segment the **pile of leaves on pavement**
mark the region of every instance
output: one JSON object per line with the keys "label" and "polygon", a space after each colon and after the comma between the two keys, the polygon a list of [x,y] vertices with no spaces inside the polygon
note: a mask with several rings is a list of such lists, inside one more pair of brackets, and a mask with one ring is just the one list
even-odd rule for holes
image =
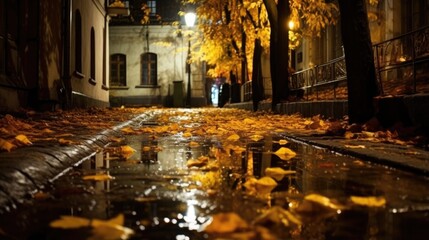
{"label": "pile of leaves on pavement", "polygon": [[[91,108],[89,109],[77,109],[64,111],[46,112],[23,111],[16,113],[0,115],[0,151],[12,151],[17,148],[30,145],[36,142],[53,141],[61,145],[76,144],[73,140],[73,136],[93,134],[112,127],[121,122],[127,121],[139,114],[150,111],[158,110],[163,112],[164,120],[176,116],[186,114],[190,115],[188,122],[201,121],[211,132],[221,132],[228,128],[234,128],[238,131],[245,132],[249,130],[258,131],[262,134],[268,131],[289,132],[301,134],[328,135],[341,136],[347,139],[355,139],[379,142],[386,142],[404,145],[423,145],[426,141],[426,137],[420,135],[416,127],[405,127],[400,124],[386,130],[375,118],[362,125],[349,125],[346,118],[333,121],[322,119],[319,115],[311,118],[305,118],[297,114],[291,115],[279,115],[263,112],[252,112],[236,109],[202,108],[198,110],[185,112],[179,109],[157,108]],[[163,119],[159,119],[161,124]]]}

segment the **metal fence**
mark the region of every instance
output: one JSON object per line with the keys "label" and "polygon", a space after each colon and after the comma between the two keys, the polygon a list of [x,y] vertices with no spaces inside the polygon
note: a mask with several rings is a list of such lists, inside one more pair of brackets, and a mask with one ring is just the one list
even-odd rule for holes
{"label": "metal fence", "polygon": [[377,78],[383,95],[397,95],[421,93],[429,93],[429,26],[417,30],[374,45],[374,59],[377,71]]}
{"label": "metal fence", "polygon": [[[377,78],[381,91],[381,95],[396,95],[422,93],[429,93],[429,26],[411,32],[373,45],[375,66],[376,66]],[[326,63],[291,74],[289,84],[291,92],[298,98],[303,98],[307,100],[332,99],[343,99],[347,98],[346,68],[345,57],[341,56]],[[242,101],[250,101],[252,97],[251,81],[242,84]],[[266,78],[263,83],[267,82]]]}

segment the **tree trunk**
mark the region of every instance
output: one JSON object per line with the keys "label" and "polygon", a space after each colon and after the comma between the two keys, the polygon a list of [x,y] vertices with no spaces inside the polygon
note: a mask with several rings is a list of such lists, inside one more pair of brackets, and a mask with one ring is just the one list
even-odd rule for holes
{"label": "tree trunk", "polygon": [[348,89],[348,110],[350,123],[364,123],[375,115],[373,99],[379,92],[376,80],[374,60],[367,15],[365,0],[340,0],[339,5],[341,17],[341,28],[345,54]]}
{"label": "tree trunk", "polygon": [[263,94],[262,75],[261,62],[262,48],[261,43],[259,39],[255,39],[254,46],[253,62],[252,81],[252,92],[253,110],[256,111],[258,110],[258,105],[261,100],[262,100]]}
{"label": "tree trunk", "polygon": [[275,96],[277,97],[275,102],[273,97],[273,103],[276,104],[284,100],[287,100],[289,96],[289,74],[288,70],[289,62],[289,30],[287,26],[288,21],[290,16],[289,0],[278,0],[277,8],[278,10],[278,25],[277,33],[278,31],[277,48],[278,48],[276,52],[277,56],[277,60],[275,63],[277,66],[277,92]]}
{"label": "tree trunk", "polygon": [[289,95],[288,78],[288,65],[289,60],[288,56],[289,46],[288,29],[286,24],[290,14],[289,1],[287,0],[278,0],[277,5],[274,0],[264,0],[264,4],[267,10],[271,28],[270,43],[270,67],[272,87],[272,110],[275,110],[276,105],[283,100],[287,100]]}

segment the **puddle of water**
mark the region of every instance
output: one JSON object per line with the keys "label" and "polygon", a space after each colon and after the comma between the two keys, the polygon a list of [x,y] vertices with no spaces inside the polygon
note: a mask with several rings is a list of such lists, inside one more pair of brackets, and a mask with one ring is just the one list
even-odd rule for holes
{"label": "puddle of water", "polygon": [[[302,201],[303,196],[312,193],[317,193],[339,201],[346,201],[351,195],[366,196],[383,196],[388,203],[382,208],[356,207],[336,212],[326,219],[320,211],[312,214],[309,221],[299,228],[287,228],[274,225],[268,226],[269,230],[280,239],[419,239],[429,234],[428,224],[429,200],[428,179],[381,166],[367,163],[356,159],[332,153],[300,143],[291,141],[286,145],[279,145],[280,136],[267,136],[262,140],[256,141],[245,139],[235,144],[246,150],[241,152],[219,148],[220,144],[214,139],[192,138],[184,138],[180,135],[161,137],[155,139],[148,135],[126,136],[126,143],[137,151],[127,159],[123,159],[110,150],[118,146],[113,145],[104,151],[95,154],[93,158],[83,163],[54,182],[48,199],[31,201],[28,205],[19,207],[19,211],[1,216],[0,223],[1,229],[16,239],[86,239],[91,233],[90,229],[84,228],[77,231],[52,229],[48,223],[62,215],[82,216],[86,218],[109,219],[119,214],[125,214],[125,225],[136,232],[130,239],[211,239],[211,237],[197,230],[208,221],[213,213],[233,211],[250,222],[259,216],[262,210],[269,206],[280,206],[288,210]],[[262,200],[247,196],[237,189],[243,182],[243,176],[253,175],[259,178],[264,176],[266,167],[280,167],[286,170],[295,170],[296,174],[289,175],[280,181],[269,200]],[[189,169],[187,165],[188,159],[196,159],[202,156],[217,157],[222,171],[210,179],[218,192],[212,196],[201,188],[201,183],[195,180],[195,176],[209,175],[210,172]],[[273,153],[282,147],[288,147],[298,154],[291,160],[283,160]],[[111,175],[115,179],[97,182],[82,180],[82,176],[101,173]],[[198,142],[199,146],[190,146],[190,141]]]}

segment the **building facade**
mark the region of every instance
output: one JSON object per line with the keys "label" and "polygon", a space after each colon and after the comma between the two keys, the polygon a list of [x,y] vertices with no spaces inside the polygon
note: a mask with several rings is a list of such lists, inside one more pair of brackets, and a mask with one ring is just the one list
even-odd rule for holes
{"label": "building facade", "polygon": [[[112,106],[171,106],[180,107],[186,105],[188,90],[190,95],[190,106],[202,106],[206,104],[205,80],[205,64],[195,59],[187,67],[188,52],[193,51],[194,33],[196,27],[189,28],[185,26],[184,22],[178,14],[181,8],[181,1],[129,1],[131,16],[112,18],[109,31],[110,67],[110,102]],[[141,5],[146,3],[146,7],[150,8],[149,21],[141,22],[144,16],[141,10]]]}
{"label": "building facade", "polygon": [[7,111],[16,110],[20,108],[34,108],[43,110],[64,107],[108,106],[108,60],[107,56],[108,48],[108,27],[107,0],[63,0],[59,1],[41,0],[0,0],[0,111]]}

